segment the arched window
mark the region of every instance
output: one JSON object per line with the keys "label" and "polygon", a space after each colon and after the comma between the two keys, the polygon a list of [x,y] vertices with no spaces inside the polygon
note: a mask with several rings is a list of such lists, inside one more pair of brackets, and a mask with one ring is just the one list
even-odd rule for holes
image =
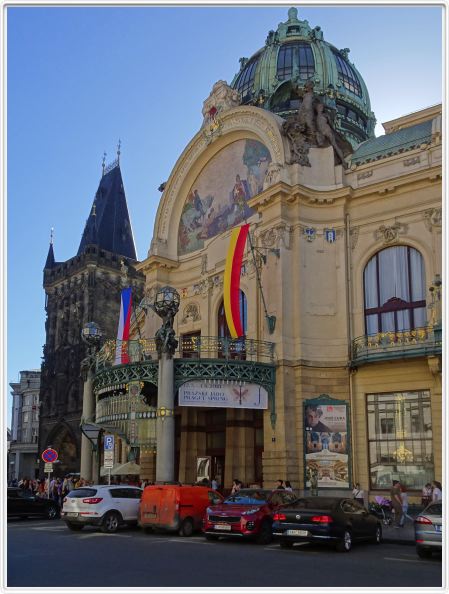
{"label": "arched window", "polygon": [[[230,331],[226,319],[224,307],[224,301],[222,301],[218,311],[218,338],[231,338]],[[239,358],[244,359],[245,357],[244,348],[244,340],[240,346],[237,342],[232,344],[231,351],[227,354],[221,349],[219,353],[219,357]],[[240,289],[240,297],[239,301],[240,309],[240,313],[243,331],[246,336],[247,329],[247,302],[245,294]]]}
{"label": "arched window", "polygon": [[359,81],[358,77],[355,71],[349,62],[344,59],[342,55],[338,52],[333,50],[333,53],[336,61],[337,69],[339,75],[343,82],[344,87],[356,95],[360,97],[362,96],[362,92],[361,85]]}
{"label": "arched window", "polygon": [[365,268],[364,277],[365,326],[367,336],[378,332],[399,331],[426,326],[426,290],[424,262],[421,255],[416,249],[406,246],[398,246],[385,249],[379,252],[372,257]]}
{"label": "arched window", "polygon": [[258,56],[256,59],[249,61],[239,75],[234,86],[241,94],[243,102],[247,100],[251,99],[251,93],[254,82],[256,72],[256,68],[259,60]]}
{"label": "arched window", "polygon": [[281,46],[278,54],[277,63],[277,77],[280,81],[291,77],[294,72],[295,66],[298,70],[300,80],[306,80],[313,76],[315,71],[315,64],[312,50],[310,44],[302,42],[290,43]]}

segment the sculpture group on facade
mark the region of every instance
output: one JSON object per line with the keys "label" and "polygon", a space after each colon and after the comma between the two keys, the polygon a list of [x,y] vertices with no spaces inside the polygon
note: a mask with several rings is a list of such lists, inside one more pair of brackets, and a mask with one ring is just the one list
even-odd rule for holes
{"label": "sculpture group on facade", "polygon": [[308,155],[310,147],[323,147],[332,146],[334,151],[343,167],[348,168],[344,158],[352,152],[352,146],[333,128],[332,119],[329,113],[325,111],[325,106],[313,90],[314,85],[312,81],[307,81],[303,89],[295,88],[296,93],[301,97],[302,101],[297,114],[288,117],[282,127],[283,132],[290,142],[291,155],[290,164],[297,163],[304,166],[311,166]]}

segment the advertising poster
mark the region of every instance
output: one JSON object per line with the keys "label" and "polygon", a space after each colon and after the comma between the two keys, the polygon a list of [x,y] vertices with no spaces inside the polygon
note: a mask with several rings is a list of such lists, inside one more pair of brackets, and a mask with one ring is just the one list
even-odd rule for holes
{"label": "advertising poster", "polygon": [[349,488],[350,484],[349,469],[349,462],[348,405],[337,400],[329,399],[305,400],[304,407],[305,437],[305,459],[306,487],[311,489],[324,487],[339,488]]}
{"label": "advertising poster", "polygon": [[189,381],[180,386],[179,391],[179,406],[219,407],[228,408],[268,409],[268,393],[266,389],[261,386],[254,384],[245,384],[241,385],[216,381]]}

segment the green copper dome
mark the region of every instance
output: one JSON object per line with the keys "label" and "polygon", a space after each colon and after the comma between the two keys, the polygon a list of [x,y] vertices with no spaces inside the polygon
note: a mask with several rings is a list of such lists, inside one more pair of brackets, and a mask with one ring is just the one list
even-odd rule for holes
{"label": "green copper dome", "polygon": [[334,124],[336,129],[354,146],[374,136],[375,118],[371,108],[368,91],[362,77],[354,65],[348,59],[349,49],[339,49],[325,41],[320,27],[311,28],[307,21],[301,21],[297,19],[298,12],[296,8],[289,8],[288,19],[285,23],[280,23],[276,31],[269,31],[264,47],[258,51],[250,59],[240,58],[241,69],[230,85],[241,93],[242,103],[256,105],[284,117],[296,111],[300,104],[300,93],[306,81],[311,80],[314,84],[314,92],[335,115]]}

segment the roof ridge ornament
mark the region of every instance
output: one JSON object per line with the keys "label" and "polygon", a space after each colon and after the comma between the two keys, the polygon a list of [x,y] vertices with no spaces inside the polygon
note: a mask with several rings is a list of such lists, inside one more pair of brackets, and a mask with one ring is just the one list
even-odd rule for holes
{"label": "roof ridge ornament", "polygon": [[54,239],[54,229],[55,228],[51,227],[50,238],[50,244],[53,245]]}
{"label": "roof ridge ornament", "polygon": [[117,148],[117,162],[119,165],[120,161],[120,157],[121,151],[120,152],[121,145],[121,141],[119,137]]}

